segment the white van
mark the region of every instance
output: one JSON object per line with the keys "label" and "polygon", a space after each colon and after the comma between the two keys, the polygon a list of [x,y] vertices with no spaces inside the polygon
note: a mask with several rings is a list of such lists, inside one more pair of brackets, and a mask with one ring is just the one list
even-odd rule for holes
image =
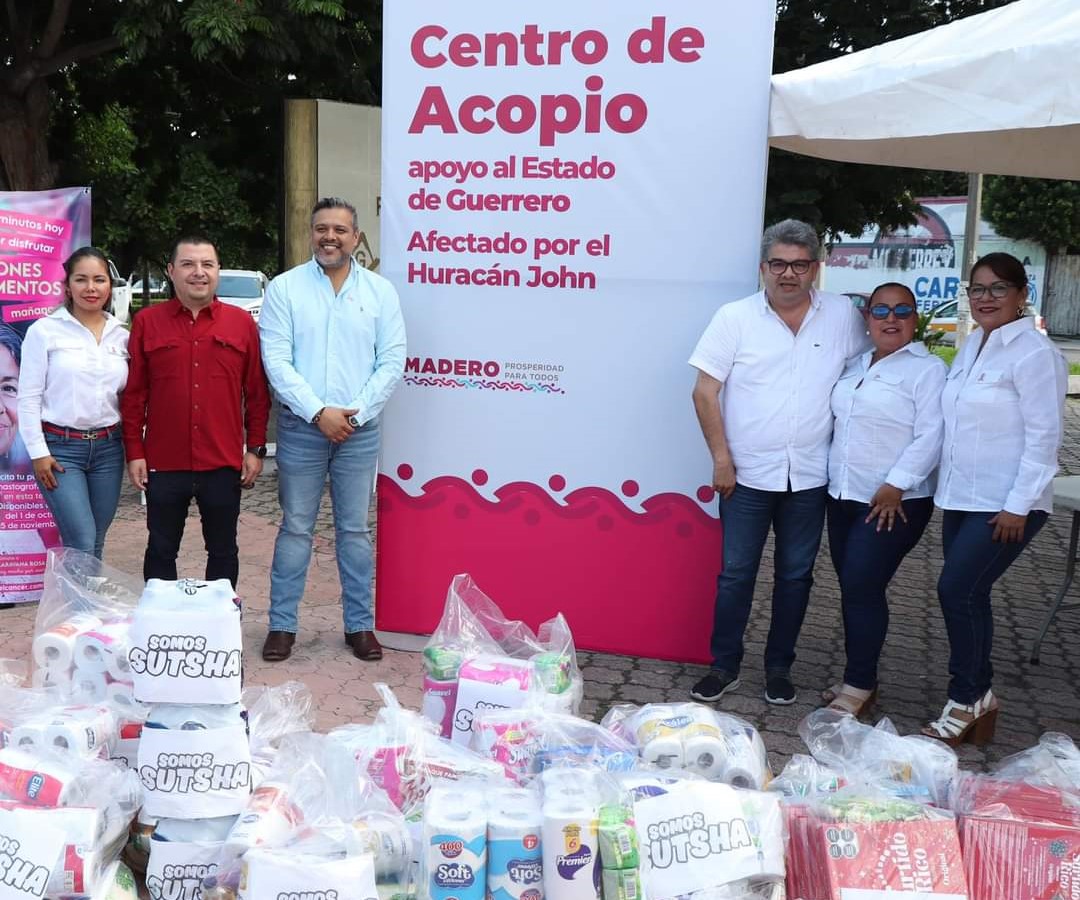
{"label": "white van", "polygon": [[260,271],[252,270],[221,269],[217,295],[220,301],[246,309],[255,320],[259,317],[266,288],[269,280],[265,274]]}
{"label": "white van", "polygon": [[130,308],[132,296],[132,288],[128,281],[121,277],[114,263],[109,259],[108,266],[112,282],[111,307],[113,315],[123,324],[128,324],[130,319]]}

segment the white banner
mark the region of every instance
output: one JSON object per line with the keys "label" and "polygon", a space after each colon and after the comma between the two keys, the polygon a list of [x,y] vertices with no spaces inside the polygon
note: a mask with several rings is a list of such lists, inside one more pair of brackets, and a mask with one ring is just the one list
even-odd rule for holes
{"label": "white banner", "polygon": [[405,379],[386,410],[380,483],[378,627],[422,632],[435,625],[451,575],[467,570],[506,611],[535,622],[562,608],[582,646],[655,656],[704,658],[720,551],[709,460],[690,403],[693,372],[685,361],[716,306],[754,291],[762,213],[774,5],[769,2],[731,5],[636,0],[607,4],[561,1],[525,6],[492,0],[449,5],[428,0],[399,0],[384,5],[382,271],[400,291],[410,337]]}

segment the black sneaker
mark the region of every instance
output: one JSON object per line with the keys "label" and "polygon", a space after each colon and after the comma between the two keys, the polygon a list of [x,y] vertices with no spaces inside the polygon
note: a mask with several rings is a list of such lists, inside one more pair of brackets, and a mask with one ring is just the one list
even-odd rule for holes
{"label": "black sneaker", "polygon": [[733,675],[721,670],[713,670],[696,683],[690,693],[691,697],[699,701],[710,702],[718,700],[727,693],[733,691],[739,687],[741,682],[737,675]]}
{"label": "black sneaker", "polygon": [[765,698],[768,703],[775,705],[790,705],[795,702],[797,693],[789,674],[787,670],[774,670],[766,672],[766,683]]}

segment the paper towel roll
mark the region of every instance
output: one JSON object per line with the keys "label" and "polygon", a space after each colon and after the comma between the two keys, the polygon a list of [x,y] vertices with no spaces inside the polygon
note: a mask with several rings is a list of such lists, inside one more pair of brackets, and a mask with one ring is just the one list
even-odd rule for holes
{"label": "paper towel roll", "polygon": [[744,729],[735,730],[729,729],[724,736],[727,747],[727,761],[721,777],[724,782],[734,787],[746,789],[762,790],[770,779],[764,747],[756,731]]}
{"label": "paper towel roll", "polygon": [[541,783],[545,798],[562,796],[569,797],[576,797],[587,796],[590,800],[596,795],[597,787],[595,774],[591,769],[563,767],[546,768],[541,775]]}
{"label": "paper towel roll", "polygon": [[585,804],[572,799],[557,797],[545,800],[543,807],[542,841],[543,855],[543,879],[545,900],[599,900],[598,882],[598,808],[595,803]]}
{"label": "paper towel roll", "polygon": [[9,747],[0,750],[0,793],[14,800],[38,806],[53,807],[63,805],[77,774],[77,769],[65,763],[58,758],[42,759],[36,754]]}
{"label": "paper towel roll", "polygon": [[9,736],[9,746],[28,752],[34,752],[42,750],[47,746],[46,731],[47,723],[43,721],[25,723],[12,729]]}
{"label": "paper towel roll", "polygon": [[489,797],[488,836],[488,897],[492,900],[525,900],[534,897],[542,885],[543,862],[541,841],[543,817],[538,796],[533,792],[521,789],[496,789]]}
{"label": "paper towel roll", "polygon": [[448,680],[435,679],[429,675],[425,675],[423,686],[423,697],[421,711],[421,715],[428,720],[440,726],[441,737],[448,738],[452,735],[453,722],[458,686],[458,679]]}
{"label": "paper towel roll", "polygon": [[727,759],[728,750],[726,741],[718,734],[698,733],[684,736],[683,746],[684,767],[710,780],[721,780],[728,764]]}
{"label": "paper towel roll", "polygon": [[106,700],[108,682],[104,672],[91,672],[77,668],[72,672],[70,685],[67,690],[67,696],[75,703],[97,703]]}
{"label": "paper towel roll", "polygon": [[76,614],[69,619],[38,635],[33,641],[32,656],[39,667],[66,669],[73,666],[76,642],[79,635],[101,626],[101,619],[85,614]]}
{"label": "paper towel roll", "polygon": [[64,718],[53,723],[45,731],[46,745],[60,751],[74,753],[83,757],[94,757],[99,755],[108,743],[111,727],[110,717],[106,714],[81,717]]}
{"label": "paper towel roll", "polygon": [[423,834],[428,890],[431,900],[484,900],[486,893],[487,823],[483,798],[479,791],[437,787],[428,794],[424,815]]}
{"label": "paper towel roll", "polygon": [[75,649],[75,664],[86,671],[105,672],[120,680],[130,680],[130,668],[127,661],[127,650],[130,620],[117,620],[105,623],[101,627],[85,632],[77,637]]}
{"label": "paper towel roll", "polygon": [[65,669],[43,667],[35,669],[31,677],[32,688],[39,689],[54,688],[63,692],[68,690],[70,686],[70,672]]}
{"label": "paper towel roll", "polygon": [[681,768],[684,764],[684,749],[681,737],[677,734],[661,734],[639,747],[639,752],[643,761],[655,765],[660,768]]}

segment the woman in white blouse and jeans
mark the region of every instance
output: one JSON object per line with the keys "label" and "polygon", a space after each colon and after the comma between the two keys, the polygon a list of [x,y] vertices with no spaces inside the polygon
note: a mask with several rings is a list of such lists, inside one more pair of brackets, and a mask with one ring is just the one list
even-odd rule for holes
{"label": "woman in white blouse and jeans", "polygon": [[873,349],[851,360],[832,391],[833,437],[830,451],[827,511],[830,552],[840,585],[845,636],[846,664],[843,683],[822,693],[831,707],[857,716],[868,710],[876,698],[878,661],[886,638],[889,618],[886,589],[904,557],[919,541],[932,513],[933,474],[939,462],[943,432],[940,401],[946,374],[946,364],[914,339],[917,319],[916,301],[909,287],[889,282],[876,287],[867,305],[867,320]]}
{"label": "woman in white blouse and jeans", "polygon": [[991,588],[1045,523],[1052,506],[1052,488],[1062,436],[1067,364],[1049,339],[1035,330],[1033,319],[1024,315],[1028,293],[1026,272],[1018,259],[1006,253],[990,253],[975,263],[968,290],[973,318],[977,325],[952,365],[942,399],[945,436],[935,502],[943,511],[944,564],[937,587],[950,643],[948,702],[939,718],[927,725],[923,733],[955,746],[965,741],[985,742],[992,738],[999,704],[992,693],[991,643],[993,627]]}
{"label": "woman in white blouse and jeans", "polygon": [[108,310],[112,285],[106,256],[94,247],[82,247],[65,261],[65,304],[55,312],[31,325],[23,342],[18,408],[20,433],[33,462],[35,478],[59,530],[62,544],[101,557],[107,531],[117,507],[125,467],[119,422],[119,394],[127,380],[127,332]]}

